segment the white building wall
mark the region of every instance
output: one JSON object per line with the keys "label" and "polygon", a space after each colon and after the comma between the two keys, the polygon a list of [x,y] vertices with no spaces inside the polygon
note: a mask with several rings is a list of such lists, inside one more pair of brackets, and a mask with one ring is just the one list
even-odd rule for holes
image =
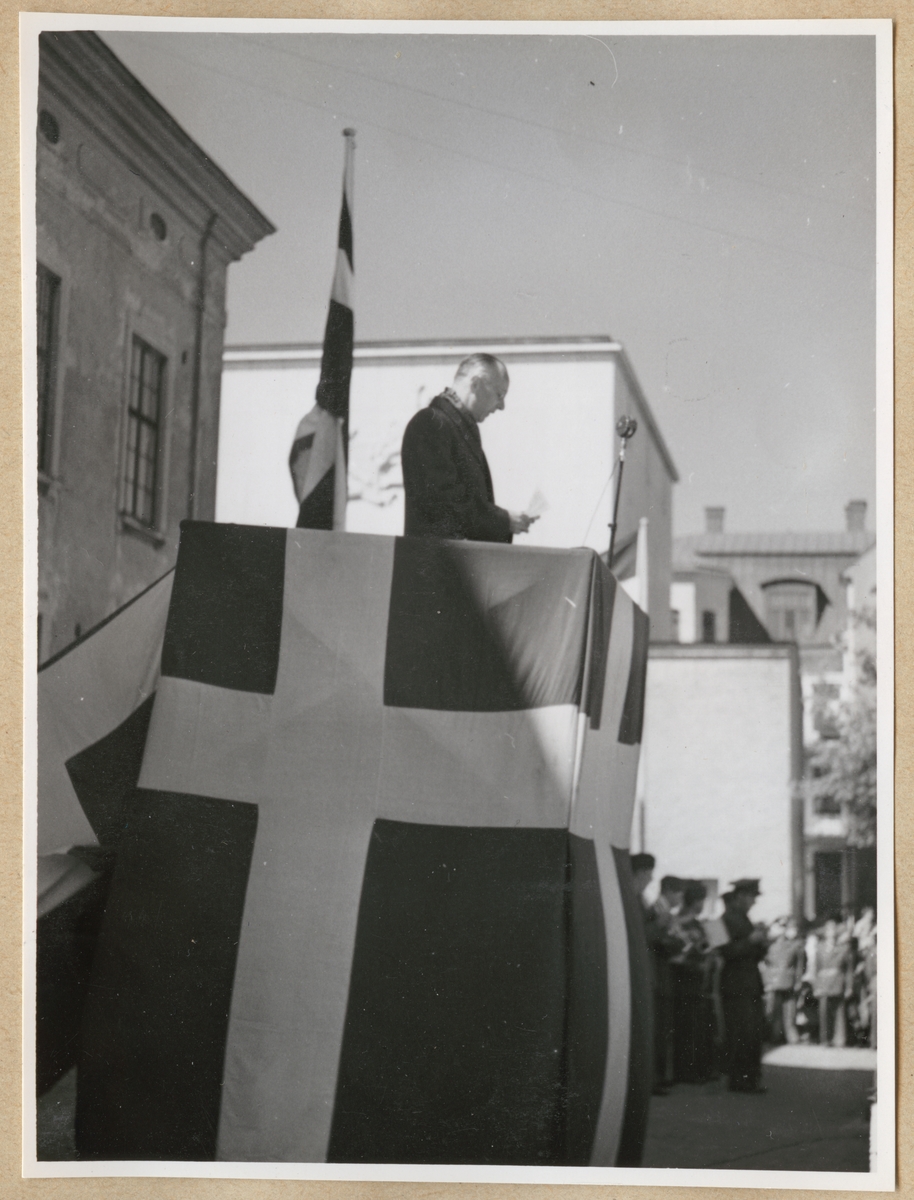
{"label": "white building wall", "polygon": [[656,855],[656,876],[671,874],[689,878],[717,879],[721,893],[738,877],[761,877],[762,895],[752,913],[760,920],[791,912],[797,854],[792,779],[797,763],[799,705],[794,696],[796,664],[788,647],[653,646],[649,659],[642,758],[643,816],[636,812],[632,845]]}
{"label": "white building wall", "polygon": [[678,642],[686,644],[690,644],[696,642],[696,588],[694,583],[674,581],[671,585],[671,609],[678,613]]}
{"label": "white building wall", "polygon": [[[509,361],[511,383],[504,412],[493,414],[480,428],[499,504],[510,509],[525,509],[538,489],[548,505],[522,544],[565,547],[587,545],[601,552],[608,549],[611,489],[607,484],[614,461],[614,364],[610,361],[556,361]],[[251,524],[294,525],[298,514],[286,461],[297,423],[312,404],[319,373],[319,360],[284,368],[226,369],[223,376],[216,520]],[[459,351],[440,361],[356,362],[352,379],[350,409],[350,496],[346,527],[352,531],[397,535],[403,532],[403,498],[399,454],[403,431],[412,415],[451,382]]]}
{"label": "white building wall", "polygon": [[[496,502],[512,510],[526,510],[537,493],[546,501],[540,518],[518,544],[566,548],[586,545],[603,554],[608,548],[617,441],[614,423],[623,412],[638,417],[638,431],[628,450],[616,545],[635,535],[642,517],[648,520],[651,637],[668,640],[672,534],[672,486],[677,474],[656,422],[619,345],[601,337],[464,344],[394,343],[356,346],[351,391],[348,530],[396,535],[403,531],[403,502],[399,455],[403,431],[410,417],[452,381],[456,365],[470,351],[484,349],[504,359],[512,379],[504,412],[491,415],[480,430],[492,472]],[[228,347],[224,360],[216,504],[217,521],[290,526],[298,517],[286,460],[298,421],[312,406],[320,368],[320,346]]]}

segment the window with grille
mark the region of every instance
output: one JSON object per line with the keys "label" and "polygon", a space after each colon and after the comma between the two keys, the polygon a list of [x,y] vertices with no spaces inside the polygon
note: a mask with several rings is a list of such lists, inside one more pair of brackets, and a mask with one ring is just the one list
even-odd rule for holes
{"label": "window with grille", "polygon": [[54,424],[54,397],[56,374],[61,279],[40,263],[37,266],[37,365],[38,387],[38,470],[46,474],[51,474]]}
{"label": "window with grille", "polygon": [[126,458],[124,480],[124,512],[144,525],[154,529],[158,520],[161,417],[166,358],[138,337],[133,337],[131,359]]}
{"label": "window with grille", "polygon": [[789,641],[802,643],[813,639],[820,614],[817,604],[822,607],[815,584],[801,581],[782,580],[764,584],[766,626],[775,641]]}

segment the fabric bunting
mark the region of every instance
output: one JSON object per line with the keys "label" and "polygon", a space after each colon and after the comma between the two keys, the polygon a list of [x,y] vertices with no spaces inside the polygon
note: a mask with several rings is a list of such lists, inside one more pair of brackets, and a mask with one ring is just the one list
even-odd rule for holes
{"label": "fabric bunting", "polygon": [[[82,1159],[638,1165],[651,1083],[650,997],[641,917],[627,857],[644,695],[647,622],[593,553],[307,531],[184,523],[139,783],[122,802],[115,869],[83,1022],[76,1138]],[[73,786],[92,789],[84,771]]]}
{"label": "fabric bunting", "polygon": [[124,800],[137,782],[159,670],[161,651],[174,574],[171,570],[118,611],[41,667],[38,676],[38,851],[41,856],[60,854],[73,846],[111,844],[116,837]]}
{"label": "fabric bunting", "polygon": [[345,129],[346,143],[343,190],[335,270],[325,331],[320,375],[313,409],[301,420],[294,438],[289,461],[296,497],[300,506],[297,527],[331,530],[345,528],[349,415],[349,398],[354,339],[352,193],[354,131]]}

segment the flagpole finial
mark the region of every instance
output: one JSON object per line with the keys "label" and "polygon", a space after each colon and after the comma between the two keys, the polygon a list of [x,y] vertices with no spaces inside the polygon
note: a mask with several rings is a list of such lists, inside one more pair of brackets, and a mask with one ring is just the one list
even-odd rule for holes
{"label": "flagpole finial", "polygon": [[350,138],[355,136],[356,132],[353,128],[348,127],[343,129],[342,134],[345,137]]}

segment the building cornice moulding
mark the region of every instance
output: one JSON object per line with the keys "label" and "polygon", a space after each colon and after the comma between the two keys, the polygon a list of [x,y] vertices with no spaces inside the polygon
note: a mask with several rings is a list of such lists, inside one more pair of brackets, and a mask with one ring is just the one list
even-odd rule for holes
{"label": "building cornice moulding", "polygon": [[267,217],[253,204],[136,79],[93,32],[81,31],[41,34],[40,84],[52,91],[59,102],[87,122],[147,184],[201,231],[214,212],[220,217],[215,232],[230,258],[235,260],[276,229]]}

